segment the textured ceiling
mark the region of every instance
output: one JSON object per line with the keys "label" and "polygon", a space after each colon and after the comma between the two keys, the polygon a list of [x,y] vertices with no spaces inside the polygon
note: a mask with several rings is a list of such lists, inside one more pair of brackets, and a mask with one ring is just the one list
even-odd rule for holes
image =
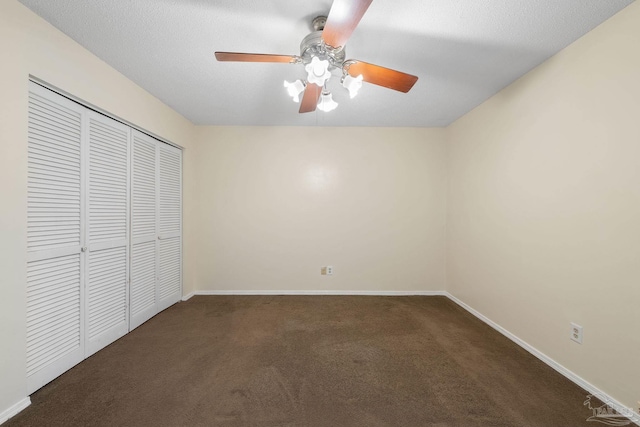
{"label": "textured ceiling", "polygon": [[19,0],[25,5],[119,71],[196,124],[233,125],[407,126],[426,127],[447,125],[629,4],[633,0],[374,0],[346,46],[347,58],[353,58],[417,75],[419,80],[408,95],[365,83],[358,96],[351,101],[335,76],[328,85],[340,107],[329,113],[318,111],[301,115],[283,87],[283,81],[305,77],[302,65],[251,63],[221,63],[214,60],[214,50],[298,55],[300,40],[310,32],[310,21],[315,16],[328,13],[332,0]]}

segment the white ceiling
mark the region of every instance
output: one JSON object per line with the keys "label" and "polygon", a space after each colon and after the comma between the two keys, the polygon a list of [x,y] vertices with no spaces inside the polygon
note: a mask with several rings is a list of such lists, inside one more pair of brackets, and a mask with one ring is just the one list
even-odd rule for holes
{"label": "white ceiling", "polygon": [[216,62],[213,51],[230,51],[299,55],[299,43],[310,31],[310,21],[315,16],[328,13],[332,0],[19,0],[24,4],[116,69],[196,124],[206,125],[395,126],[431,127],[447,125],[632,2],[625,0],[374,0],[346,46],[347,58],[353,58],[417,75],[420,79],[409,93],[405,94],[365,83],[358,96],[351,101],[335,76],[328,85],[340,107],[330,113],[316,112],[298,115],[298,107],[285,92],[282,81],[305,77],[302,65]]}

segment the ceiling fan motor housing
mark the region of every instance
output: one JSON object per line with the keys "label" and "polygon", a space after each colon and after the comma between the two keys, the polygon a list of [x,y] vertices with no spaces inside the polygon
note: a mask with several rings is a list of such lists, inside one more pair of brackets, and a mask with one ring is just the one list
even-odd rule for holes
{"label": "ceiling fan motor housing", "polygon": [[314,31],[321,31],[323,30],[326,23],[327,17],[327,16],[320,15],[313,19],[312,23],[312,27]]}
{"label": "ceiling fan motor housing", "polygon": [[326,22],[327,16],[318,16],[313,20],[312,25],[315,31],[306,36],[302,41],[300,45],[300,57],[303,64],[309,64],[314,56],[320,59],[326,59],[330,65],[329,69],[342,69],[345,58],[345,48],[336,49],[325,44],[322,38],[322,31]]}

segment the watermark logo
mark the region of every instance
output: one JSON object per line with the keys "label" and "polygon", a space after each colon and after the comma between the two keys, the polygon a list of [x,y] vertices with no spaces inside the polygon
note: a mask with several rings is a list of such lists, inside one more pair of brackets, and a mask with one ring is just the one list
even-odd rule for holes
{"label": "watermark logo", "polygon": [[629,408],[622,407],[617,410],[612,406],[609,399],[599,393],[587,395],[588,396],[582,405],[589,407],[587,408],[592,411],[592,415],[585,420],[589,421],[593,421],[612,426],[625,426],[633,423],[630,419],[633,415],[633,411]]}

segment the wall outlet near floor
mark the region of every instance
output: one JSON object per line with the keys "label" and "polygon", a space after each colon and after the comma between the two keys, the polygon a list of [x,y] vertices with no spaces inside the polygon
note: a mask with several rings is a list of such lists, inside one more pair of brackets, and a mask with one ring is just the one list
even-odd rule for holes
{"label": "wall outlet near floor", "polygon": [[331,266],[327,266],[325,267],[321,267],[321,275],[332,275],[333,273],[333,267]]}
{"label": "wall outlet near floor", "polygon": [[583,327],[575,323],[571,322],[571,328],[570,339],[580,344],[584,343],[583,342]]}

